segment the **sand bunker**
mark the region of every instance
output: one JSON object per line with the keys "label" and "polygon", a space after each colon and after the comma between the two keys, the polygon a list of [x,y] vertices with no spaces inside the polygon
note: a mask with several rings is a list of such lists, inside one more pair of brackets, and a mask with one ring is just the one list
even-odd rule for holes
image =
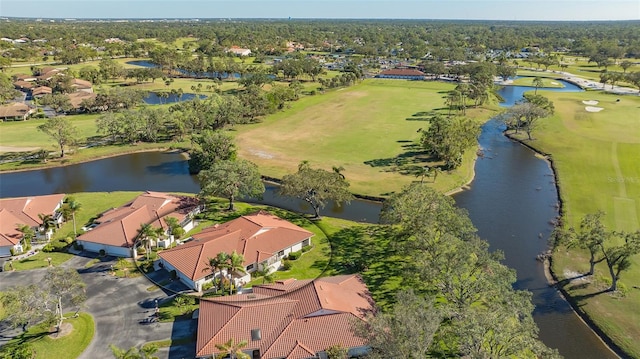
{"label": "sand bunker", "polygon": [[600,107],[586,106],[585,109],[588,112],[599,112],[603,110],[604,109]]}
{"label": "sand bunker", "polygon": [[550,84],[553,85],[561,85],[557,82],[551,81]]}
{"label": "sand bunker", "polygon": [[34,151],[39,149],[39,147],[26,147],[6,146],[0,146],[0,152],[27,152]]}
{"label": "sand bunker", "polygon": [[593,100],[586,100],[582,101],[583,104],[591,106],[596,105],[600,102],[599,101]]}

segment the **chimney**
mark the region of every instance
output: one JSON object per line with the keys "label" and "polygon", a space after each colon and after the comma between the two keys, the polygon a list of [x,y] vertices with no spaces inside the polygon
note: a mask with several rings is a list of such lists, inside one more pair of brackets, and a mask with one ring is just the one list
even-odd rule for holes
{"label": "chimney", "polygon": [[251,340],[253,341],[257,341],[261,340],[261,329],[257,328],[258,329],[252,329],[251,332]]}

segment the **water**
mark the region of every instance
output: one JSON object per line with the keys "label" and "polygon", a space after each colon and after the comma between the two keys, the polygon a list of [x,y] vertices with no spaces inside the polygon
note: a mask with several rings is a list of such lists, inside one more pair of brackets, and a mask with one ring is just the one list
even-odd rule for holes
{"label": "water", "polygon": [[[489,242],[491,250],[500,250],[504,252],[506,265],[516,270],[517,276],[515,288],[532,292],[535,308],[533,316],[540,329],[539,338],[547,345],[558,349],[565,358],[617,358],[580,319],[555,288],[549,286],[546,279],[543,264],[535,259],[536,255],[548,249],[547,241],[553,228],[552,222],[559,214],[559,202],[552,170],[548,162],[536,156],[526,147],[501,135],[506,127],[495,119],[483,125],[479,143],[484,155],[477,160],[475,167],[476,176],[469,190],[456,194],[454,198],[460,207],[466,208],[481,237]],[[506,86],[498,91],[505,101],[500,105],[509,107],[522,98],[524,92],[534,90],[530,87]],[[578,86],[559,80],[566,87],[555,89],[538,89],[539,92],[546,91],[576,92],[583,91]]]}
{"label": "water", "polygon": [[[55,193],[133,191],[152,191],[197,193],[200,189],[197,177],[190,175],[184,153],[174,152],[144,152],[122,155],[79,164],[38,170],[0,174],[0,198],[39,195]],[[377,223],[381,207],[381,203],[362,200],[358,200],[341,207],[331,201],[321,212],[322,215],[342,218],[362,222]],[[265,183],[266,191],[261,199],[248,199],[248,201],[261,203],[300,212],[313,214],[313,210],[306,202],[293,198],[278,196],[277,185]]]}
{"label": "water", "polygon": [[535,259],[536,255],[547,249],[547,240],[553,228],[550,221],[558,215],[558,199],[552,172],[548,163],[534,156],[529,149],[503,136],[504,125],[494,120],[484,125],[479,141],[485,156],[478,159],[475,166],[476,176],[469,190],[456,194],[454,198],[460,207],[466,208],[481,237],[489,242],[491,250],[501,249],[505,255],[504,263],[518,272],[515,288],[532,291],[535,308],[533,316],[540,329],[540,338],[546,345],[558,349],[565,358],[616,358],[575,314],[569,304],[561,298],[557,290],[547,284],[543,264]]}
{"label": "water", "polygon": [[[492,250],[499,249],[505,253],[505,263],[517,271],[516,288],[532,291],[535,306],[534,317],[540,328],[540,338],[549,346],[558,349],[565,358],[616,358],[580,320],[555,290],[547,285],[542,265],[534,257],[547,248],[546,241],[552,229],[550,222],[558,215],[557,204],[558,200],[551,169],[548,164],[523,146],[502,136],[503,125],[491,120],[484,127],[479,141],[485,155],[476,162],[476,175],[470,189],[454,196],[458,204],[467,209],[482,238],[488,240]],[[189,174],[184,156],[178,153],[145,152],[125,155],[71,166],[22,172],[0,174],[0,197],[8,197],[60,193],[127,190],[134,191],[146,190],[195,193],[199,191],[197,179]],[[330,204],[322,211],[324,215],[377,224],[381,207],[379,203],[357,200],[343,207]],[[262,203],[308,213],[313,213],[305,202],[278,196],[276,186],[268,185]],[[507,86],[501,93],[508,103],[514,103],[523,92],[532,88],[516,89]],[[569,83],[563,83],[566,87],[555,91],[572,91]]]}
{"label": "water", "polygon": [[[535,91],[535,87],[519,86],[505,86],[498,92],[503,97],[504,101],[500,104],[504,107],[509,107],[514,105],[516,101],[522,99],[525,92],[531,91]],[[564,85],[564,88],[538,88],[538,93],[544,95],[544,91],[565,92],[579,92],[584,91],[579,86],[560,80],[555,81]]]}
{"label": "water", "polygon": [[[236,79],[242,76],[238,73],[216,72],[205,72],[197,74],[197,73],[187,71],[183,69],[174,69],[184,76],[193,77],[216,78],[223,79],[227,79],[231,78]],[[144,67],[152,68],[156,68],[161,67],[154,63],[148,61],[140,60],[126,62],[129,64]]]}
{"label": "water", "polygon": [[[168,93],[168,98],[163,98],[159,97],[157,93],[151,91],[143,100],[145,103],[153,105],[174,103],[191,100],[197,96],[196,94],[186,93],[181,96],[177,94]],[[204,99],[207,97],[204,95],[198,95],[200,99]]]}

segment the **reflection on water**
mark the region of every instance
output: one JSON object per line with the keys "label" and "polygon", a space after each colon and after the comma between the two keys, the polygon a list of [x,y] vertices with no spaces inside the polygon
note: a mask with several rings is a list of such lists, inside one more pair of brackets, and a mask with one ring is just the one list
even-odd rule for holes
{"label": "reflection on water", "polygon": [[460,207],[466,208],[481,237],[490,242],[490,250],[502,250],[505,255],[504,263],[517,272],[516,288],[533,292],[534,318],[540,329],[540,337],[547,346],[558,349],[565,358],[616,358],[574,313],[569,305],[547,281],[542,263],[536,260],[536,255],[547,249],[547,240],[553,228],[550,221],[558,216],[558,200],[552,170],[547,162],[533,155],[532,151],[502,135],[505,125],[493,120],[484,125],[479,141],[484,153],[477,161],[475,166],[476,176],[469,190],[456,194],[454,198]]}
{"label": "reflection on water", "polygon": [[[175,152],[142,152],[108,158],[69,166],[30,171],[0,174],[0,197],[10,197],[36,195],[55,193],[129,191],[141,191],[150,190],[155,191],[197,193],[200,189],[197,177],[189,174],[188,165],[183,154]],[[340,206],[330,201],[325,208],[320,211],[322,215],[338,217],[363,222],[377,223],[381,207],[380,203],[365,201],[353,201],[350,205]],[[262,199],[248,199],[252,201],[275,206],[299,212],[312,214],[313,210],[307,202],[294,198],[283,197],[278,194],[276,185],[267,183],[265,193]]]}

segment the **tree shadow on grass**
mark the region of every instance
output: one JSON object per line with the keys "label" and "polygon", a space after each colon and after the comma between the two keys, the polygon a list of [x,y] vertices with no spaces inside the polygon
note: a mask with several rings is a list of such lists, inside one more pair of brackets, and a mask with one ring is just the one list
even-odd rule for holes
{"label": "tree shadow on grass", "polygon": [[[564,278],[556,283],[557,288],[570,293],[569,301],[573,302],[578,307],[583,307],[588,299],[607,293],[614,293],[608,288],[598,289],[599,286],[590,281],[578,282],[576,284],[575,280],[586,278],[590,276],[589,274],[582,274],[569,278]],[[576,291],[585,291],[592,287],[595,291],[589,293],[581,294],[576,293]]]}
{"label": "tree shadow on grass", "polygon": [[48,335],[55,333],[55,331],[45,330],[40,330],[36,331],[32,328],[30,328],[29,331],[23,333],[17,336],[12,341],[17,344],[29,343],[34,342]]}
{"label": "tree shadow on grass", "polygon": [[403,279],[406,256],[398,250],[396,243],[397,236],[392,227],[384,226],[356,226],[345,228],[330,236],[331,246],[331,257],[327,265],[327,275],[360,273],[362,276],[378,306],[385,308],[392,304],[397,291],[403,283]]}
{"label": "tree shadow on grass", "polygon": [[364,164],[374,167],[379,167],[381,172],[388,172],[397,173],[405,175],[416,175],[420,170],[426,166],[432,167],[439,163],[438,159],[427,152],[422,150],[418,144],[406,144],[402,146],[406,151],[394,157],[374,159],[365,161]]}

